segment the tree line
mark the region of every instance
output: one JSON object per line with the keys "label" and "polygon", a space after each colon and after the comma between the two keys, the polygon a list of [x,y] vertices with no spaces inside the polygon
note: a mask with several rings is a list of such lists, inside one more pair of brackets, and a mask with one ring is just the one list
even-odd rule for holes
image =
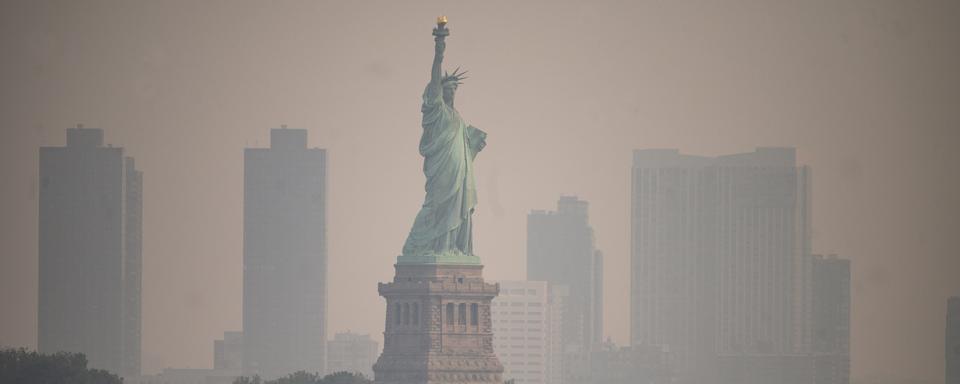
{"label": "tree line", "polygon": [[247,377],[240,377],[234,380],[233,384],[371,384],[374,382],[361,374],[348,372],[338,372],[323,376],[318,373],[309,373],[305,371],[299,371],[274,380],[263,381],[259,376]]}
{"label": "tree line", "polygon": [[87,367],[88,362],[86,356],[81,353],[59,352],[51,354],[43,354],[22,348],[17,349],[0,349],[0,383],[66,384],[122,384],[122,379],[117,375],[101,369],[92,369]]}

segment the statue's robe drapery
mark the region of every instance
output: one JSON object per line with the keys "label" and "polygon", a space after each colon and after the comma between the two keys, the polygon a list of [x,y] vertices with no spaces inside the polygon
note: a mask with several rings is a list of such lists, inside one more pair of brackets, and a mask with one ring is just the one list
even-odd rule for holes
{"label": "statue's robe drapery", "polygon": [[403,256],[437,255],[451,252],[472,255],[472,216],[477,200],[473,161],[477,154],[485,145],[486,133],[472,126],[467,125],[454,108],[443,101],[440,85],[431,83],[424,92],[422,110],[423,117],[422,124],[423,131],[419,147],[420,152],[424,159],[423,171],[426,177],[425,199],[403,248]]}

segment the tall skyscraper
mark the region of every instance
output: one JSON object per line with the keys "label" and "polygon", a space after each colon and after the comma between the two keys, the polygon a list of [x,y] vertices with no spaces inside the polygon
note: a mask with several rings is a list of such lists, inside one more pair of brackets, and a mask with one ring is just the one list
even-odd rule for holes
{"label": "tall skyscraper", "polygon": [[809,169],[795,163],[795,150],[791,148],[760,148],[753,152],[712,158],[679,154],[678,150],[664,149],[634,151],[632,175],[631,248],[631,337],[633,345],[652,344],[668,346],[676,371],[683,377],[696,380],[696,372],[710,373],[716,356],[773,355],[803,354],[809,352],[810,271],[809,248]]}
{"label": "tall skyscraper", "polygon": [[811,351],[814,355],[814,384],[848,384],[850,364],[850,281],[851,273],[849,260],[840,259],[833,255],[825,256],[814,254],[812,264],[812,322]]}
{"label": "tall skyscraper", "polygon": [[45,354],[60,351],[81,352],[86,354],[91,367],[131,376],[140,374],[141,298],[141,245],[142,173],[136,169],[132,158],[125,157],[123,148],[103,145],[103,130],[78,127],[67,129],[67,145],[63,147],[40,147],[39,232],[39,270],[38,349]]}
{"label": "tall skyscraper", "polygon": [[573,196],[564,196],[559,199],[557,211],[533,211],[528,215],[527,264],[527,279],[531,281],[545,281],[552,285],[567,287],[569,294],[566,298],[562,314],[563,372],[564,381],[580,382],[590,367],[586,363],[590,350],[602,342],[602,253],[596,251],[594,243],[594,233],[588,222],[588,203]]}
{"label": "tall skyscraper", "polygon": [[358,334],[350,332],[341,332],[335,334],[334,339],[328,342],[328,373],[344,372],[350,372],[363,374],[367,378],[373,379],[373,372],[372,368],[377,359],[379,351],[379,346],[377,342],[372,339],[369,334]]}
{"label": "tall skyscraper", "polygon": [[326,188],[326,150],[307,148],[307,130],[282,128],[271,130],[271,148],[246,148],[244,159],[244,212],[243,371],[245,375],[259,374],[262,378],[270,379],[298,371],[325,372],[327,283]]}
{"label": "tall skyscraper", "polygon": [[947,310],[945,346],[945,355],[946,363],[945,384],[960,384],[960,297],[951,297],[948,301]]}
{"label": "tall skyscraper", "polygon": [[513,379],[517,383],[541,383],[560,384],[550,379],[559,376],[560,364],[554,364],[553,353],[560,350],[553,345],[561,340],[553,338],[559,334],[550,327],[557,319],[550,318],[560,314],[550,309],[553,303],[547,282],[539,281],[500,281],[501,292],[491,303],[491,313],[494,335],[494,349],[504,368],[503,379],[508,380]]}

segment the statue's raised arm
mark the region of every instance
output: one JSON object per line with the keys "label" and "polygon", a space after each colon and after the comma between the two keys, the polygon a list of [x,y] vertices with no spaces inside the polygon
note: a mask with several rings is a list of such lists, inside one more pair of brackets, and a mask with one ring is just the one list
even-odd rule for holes
{"label": "statue's raised arm", "polygon": [[442,80],[442,64],[445,47],[445,38],[449,35],[449,31],[446,27],[446,16],[440,16],[437,23],[437,27],[434,28],[433,33],[435,40],[435,54],[432,66],[430,87],[436,87],[438,92],[441,86]]}

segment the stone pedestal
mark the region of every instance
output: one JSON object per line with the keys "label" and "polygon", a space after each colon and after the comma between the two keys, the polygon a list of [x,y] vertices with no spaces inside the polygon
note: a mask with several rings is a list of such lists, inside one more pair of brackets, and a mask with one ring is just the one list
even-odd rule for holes
{"label": "stone pedestal", "polygon": [[416,264],[397,263],[394,282],[379,284],[379,293],[386,299],[387,305],[383,352],[374,366],[375,382],[379,384],[501,383],[503,368],[494,353],[490,302],[499,292],[499,285],[484,283],[482,276],[482,264]]}

